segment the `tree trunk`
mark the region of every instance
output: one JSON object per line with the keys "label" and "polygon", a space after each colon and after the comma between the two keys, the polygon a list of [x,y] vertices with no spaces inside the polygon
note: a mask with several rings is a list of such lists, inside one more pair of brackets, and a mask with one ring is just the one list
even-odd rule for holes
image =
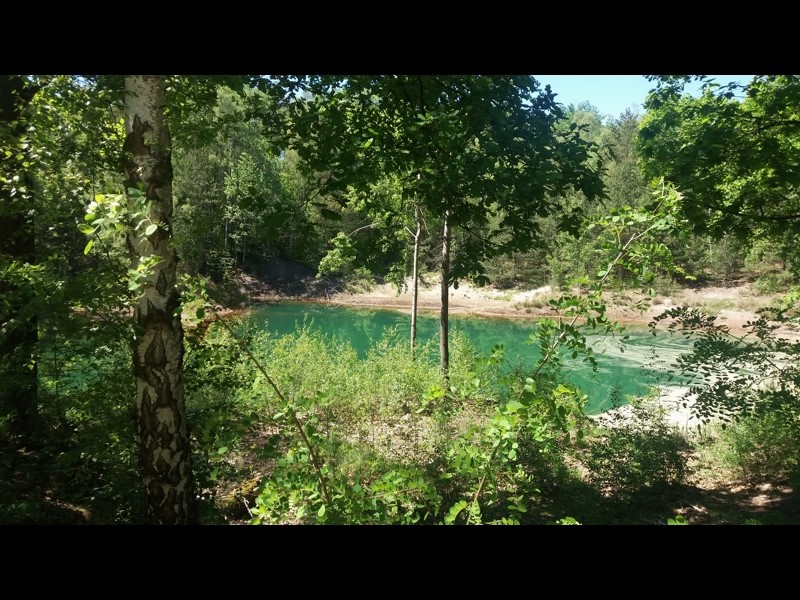
{"label": "tree trunk", "polygon": [[418,293],[418,260],[421,232],[421,218],[419,206],[415,205],[416,232],[414,236],[413,262],[412,265],[412,297],[411,320],[410,345],[412,361],[415,357],[415,350],[417,331],[417,315]]}
{"label": "tree trunk", "polygon": [[449,288],[450,264],[450,233],[448,221],[449,211],[445,211],[443,230],[442,262],[441,267],[441,299],[440,322],[440,369],[443,376],[447,379],[449,368]]}
{"label": "tree trunk", "polygon": [[158,258],[143,285],[134,311],[138,329],[134,345],[133,361],[137,386],[136,400],[140,467],[144,485],[147,517],[152,524],[185,524],[194,519],[194,501],[192,485],[190,445],[185,410],[183,376],[183,333],[179,310],[179,294],[176,287],[176,254],[170,242],[172,234],[172,188],[171,142],[164,115],[165,81],[162,76],[127,76],[125,82],[126,150],[128,154],[127,187],[141,186],[149,203],[149,219],[159,227],[148,237],[140,230],[129,233],[128,242],[134,269],[142,258]]}
{"label": "tree trunk", "polygon": [[[20,144],[26,128],[21,108],[31,97],[32,93],[20,76],[1,75],[0,80],[0,147],[12,153],[8,157],[0,156],[0,174],[4,179],[0,184],[0,270],[8,263],[34,264],[36,251],[31,193],[32,187],[29,171],[22,162],[31,160],[28,149]],[[0,303],[0,316],[3,326],[0,330],[0,418],[9,417],[8,430],[12,435],[19,436],[22,443],[30,445],[30,436],[38,419],[37,400],[37,371],[35,358],[37,339],[37,313],[31,308],[35,297],[32,285],[16,285],[0,279],[0,298],[5,299],[5,307]]]}

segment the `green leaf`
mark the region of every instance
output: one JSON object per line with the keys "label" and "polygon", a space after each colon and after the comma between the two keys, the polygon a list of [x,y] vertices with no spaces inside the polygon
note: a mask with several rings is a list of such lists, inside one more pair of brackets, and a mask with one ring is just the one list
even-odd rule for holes
{"label": "green leaf", "polygon": [[372,144],[374,140],[375,139],[371,137],[361,146],[364,148],[369,148]]}
{"label": "green leaf", "polygon": [[524,408],[524,405],[519,402],[515,400],[510,400],[506,405],[506,411],[512,414],[518,412],[519,410]]}
{"label": "green leaf", "polygon": [[205,310],[201,307],[196,310],[196,318],[200,320],[204,319],[205,314]]}
{"label": "green leaf", "polygon": [[157,224],[149,224],[145,231],[145,236],[149,236],[156,232],[157,228],[158,228]]}
{"label": "green leaf", "polygon": [[323,517],[325,514],[326,510],[326,506],[323,504],[319,509],[317,512],[318,517]]}
{"label": "green leaf", "polygon": [[89,240],[84,249],[84,254],[87,255],[90,251],[93,245],[93,240]]}
{"label": "green leaf", "polygon": [[444,524],[453,524],[458,516],[468,505],[467,501],[461,500],[452,506],[449,510],[447,514],[444,518]]}

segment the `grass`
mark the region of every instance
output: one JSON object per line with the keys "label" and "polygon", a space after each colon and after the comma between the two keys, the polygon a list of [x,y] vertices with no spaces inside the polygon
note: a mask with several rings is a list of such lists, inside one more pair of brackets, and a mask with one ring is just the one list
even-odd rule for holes
{"label": "grass", "polygon": [[[582,423],[583,438],[575,430],[545,447],[533,437],[521,438],[517,459],[529,483],[525,489],[528,512],[520,515],[521,522],[535,524],[571,517],[584,524],[661,524],[674,515],[683,515],[689,523],[800,522],[794,489],[797,483],[800,430],[794,413],[747,420],[727,428],[708,427],[699,432],[681,432],[670,427],[658,411],[639,405],[633,419],[608,429]],[[463,481],[443,479],[455,438],[474,425],[480,426],[492,416],[498,403],[518,396],[520,382],[505,381],[487,364],[478,378],[479,358],[465,338],[452,339],[452,371],[447,384],[438,372],[435,343],[420,347],[416,362],[409,359],[404,336],[375,342],[363,361],[350,346],[302,327],[289,336],[276,337],[242,326],[241,334],[288,399],[296,403],[302,423],[313,424],[327,465],[344,484],[380,485],[391,491],[390,483],[380,478],[395,472],[404,485],[421,477],[447,503],[458,499]],[[135,523],[141,517],[130,411],[129,356],[125,343],[106,343],[101,351],[88,339],[84,345],[60,349],[68,357],[56,373],[41,365],[42,389],[58,390],[58,397],[47,398],[45,417],[51,428],[42,451],[21,453],[1,447],[0,523]],[[210,326],[204,337],[188,336],[185,360],[188,414],[193,435],[195,472],[204,523],[247,522],[265,480],[296,445],[295,434],[275,417],[282,407],[248,359],[224,332]],[[435,496],[425,487],[417,499],[404,496],[406,503]],[[499,485],[498,499],[511,491]],[[441,521],[441,513],[425,522]]]}
{"label": "grass", "polygon": [[[613,524],[618,523],[663,524],[669,516],[685,513],[690,523],[742,523],[750,517],[764,522],[793,520],[795,516],[750,509],[758,490],[740,490],[726,497],[718,490],[743,486],[748,477],[727,458],[723,460],[722,444],[731,444],[729,437],[723,442],[718,430],[707,428],[702,435],[670,428],[660,412],[640,406],[632,420],[615,429],[588,429],[585,439],[557,445],[559,449],[544,456],[534,449],[525,456],[526,464],[538,490],[531,498],[531,511],[522,521],[537,524],[571,515],[583,524]],[[342,369],[330,375],[337,381],[344,370],[352,374],[352,380],[342,379],[336,395],[342,399],[334,420],[342,433],[336,456],[337,467],[368,481],[394,465],[420,466],[435,472],[449,443],[470,424],[486,418],[492,397],[462,397],[445,412],[420,410],[426,387],[408,387],[421,373],[404,377],[402,350],[387,342],[359,367],[339,352],[339,367],[327,362],[320,370]],[[322,339],[300,334],[271,359],[273,370],[305,345],[330,355],[336,354]],[[437,374],[434,367],[427,374],[429,384],[435,387]],[[292,386],[303,385],[296,372],[288,377]],[[455,380],[462,387],[469,369],[463,369]],[[777,482],[786,480],[786,470],[773,473]],[[695,512],[684,510],[687,505],[699,507]],[[426,372],[432,365],[414,367]],[[315,380],[315,373],[307,373],[308,380]]]}

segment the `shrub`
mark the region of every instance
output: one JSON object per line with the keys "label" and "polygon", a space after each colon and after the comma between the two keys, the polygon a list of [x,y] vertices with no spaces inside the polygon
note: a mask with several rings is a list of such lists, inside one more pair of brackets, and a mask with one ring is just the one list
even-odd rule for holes
{"label": "shrub", "polygon": [[726,427],[721,433],[717,443],[724,464],[736,470],[746,479],[759,481],[790,476],[798,471],[800,456],[800,423],[796,414],[791,414],[787,411],[776,411],[757,415],[747,416]]}
{"label": "shrub", "polygon": [[767,295],[786,291],[791,285],[793,278],[790,273],[783,272],[779,273],[770,273],[762,275],[756,279],[753,285],[753,290],[760,295]]}
{"label": "shrub", "polygon": [[613,423],[602,436],[591,441],[585,454],[583,461],[589,472],[588,479],[590,483],[607,492],[627,494],[644,488],[667,484],[683,483],[688,475],[686,456],[689,445],[684,437],[666,422],[663,409],[645,399],[632,402],[631,419],[619,417],[620,422]]}

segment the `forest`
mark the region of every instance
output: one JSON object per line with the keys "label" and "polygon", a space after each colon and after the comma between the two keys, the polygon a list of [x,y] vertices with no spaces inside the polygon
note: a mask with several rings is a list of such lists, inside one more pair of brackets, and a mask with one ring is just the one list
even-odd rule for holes
{"label": "forest", "polygon": [[[565,105],[533,76],[335,75],[220,76],[0,75],[0,524],[553,525],[800,524],[800,324],[796,310],[800,299],[800,76],[759,74],[749,82],[722,84],[707,76],[651,76],[643,114],[604,115],[589,101]],[[649,342],[657,382],[638,367],[623,376],[646,392],[625,394],[617,383],[590,391],[574,377],[580,368],[599,382]],[[361,319],[361,340],[324,333],[317,320]],[[512,333],[470,335],[466,323],[480,317],[491,327],[513,320]],[[373,323],[378,309],[403,319],[379,334]],[[292,331],[277,330],[279,309],[298,311]]]}

